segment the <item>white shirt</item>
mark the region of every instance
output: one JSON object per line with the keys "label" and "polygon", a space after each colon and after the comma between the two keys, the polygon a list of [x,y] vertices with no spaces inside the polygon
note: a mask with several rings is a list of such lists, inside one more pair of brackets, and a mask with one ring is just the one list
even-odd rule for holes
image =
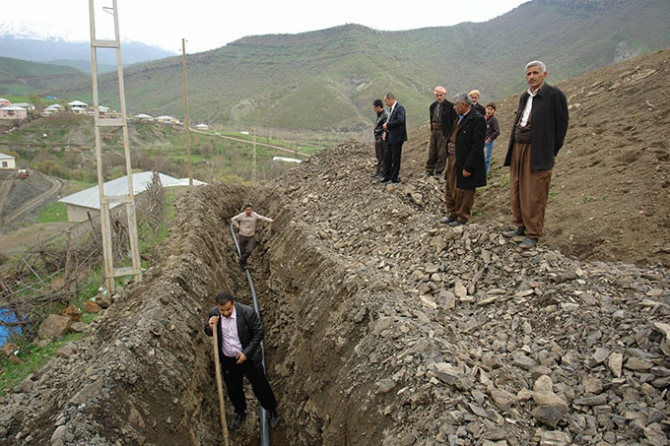
{"label": "white shirt", "polygon": [[527,101],[521,118],[520,124],[523,128],[527,125],[530,114],[532,109],[532,105],[533,99],[539,89],[534,92],[532,92],[529,87],[528,91],[529,95],[530,95]]}
{"label": "white shirt", "polygon": [[236,310],[233,306],[233,311],[230,317],[220,316],[221,324],[222,345],[221,349],[224,356],[233,358],[237,356],[243,349],[239,338],[236,319],[237,319]]}
{"label": "white shirt", "polygon": [[397,102],[396,100],[390,108],[389,113],[389,118],[392,113],[394,108],[397,103]]}

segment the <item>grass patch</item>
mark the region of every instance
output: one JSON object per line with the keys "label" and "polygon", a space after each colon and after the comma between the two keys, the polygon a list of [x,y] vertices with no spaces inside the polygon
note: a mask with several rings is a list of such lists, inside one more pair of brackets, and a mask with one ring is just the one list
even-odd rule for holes
{"label": "grass patch", "polygon": [[67,211],[67,207],[65,203],[57,202],[53,202],[41,209],[39,216],[37,218],[37,223],[64,222],[68,222]]}
{"label": "grass patch", "polygon": [[19,347],[19,352],[17,356],[22,360],[21,364],[11,364],[5,355],[1,355],[0,364],[0,397],[3,396],[28,376],[38,370],[54,357],[59,347],[68,342],[75,341],[82,337],[82,333],[74,333],[66,335],[62,340],[54,342],[42,347],[21,340],[15,341]]}

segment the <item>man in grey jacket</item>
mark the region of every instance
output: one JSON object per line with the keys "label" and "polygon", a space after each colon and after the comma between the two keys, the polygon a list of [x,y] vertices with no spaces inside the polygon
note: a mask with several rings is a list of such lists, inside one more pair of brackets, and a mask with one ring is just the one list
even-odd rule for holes
{"label": "man in grey jacket", "polygon": [[254,237],[257,219],[258,220],[266,221],[272,223],[273,219],[254,213],[251,204],[245,204],[243,212],[235,216],[231,220],[232,224],[238,231],[238,240],[239,240],[241,256],[240,255],[239,263],[242,267],[246,267],[247,261],[253,250],[255,245],[255,239]]}

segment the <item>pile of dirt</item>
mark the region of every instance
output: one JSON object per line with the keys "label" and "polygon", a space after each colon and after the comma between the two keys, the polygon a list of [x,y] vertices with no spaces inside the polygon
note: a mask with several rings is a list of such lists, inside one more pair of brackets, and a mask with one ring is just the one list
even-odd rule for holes
{"label": "pile of dirt", "polygon": [[[212,185],[192,189],[180,200],[169,238],[156,253],[143,281],[117,294],[113,305],[91,323],[86,337],[60,351],[59,357],[25,380],[1,401],[0,436],[8,445],[207,445],[220,443],[211,343],[202,330],[215,293],[228,288],[244,303],[250,302],[246,279],[237,262],[227,221],[248,201],[260,213],[274,218],[274,224],[261,226],[250,268],[261,303],[269,376],[279,400],[282,425],[272,436],[291,445],[372,445],[668,444],[670,367],[670,278],[667,270],[668,222],[668,149],[665,145],[668,104],[649,102],[660,110],[652,115],[640,108],[647,94],[668,87],[668,51],[594,73],[560,85],[570,99],[572,117],[567,143],[559,155],[546,227],[548,234],[535,249],[524,251],[500,234],[509,227],[505,170],[496,163],[492,184],[478,194],[474,219],[460,229],[441,225],[443,184],[422,177],[427,135],[425,127],[410,135],[401,170],[402,184],[385,186],[372,181],[372,146],[353,142],[318,153],[282,177],[259,187]],[[233,444],[248,444],[258,430],[258,418],[248,417],[243,429],[232,436]],[[640,110],[635,128],[606,131],[608,123]],[[517,100],[513,97],[498,104],[503,131]],[[504,153],[502,141],[496,150],[497,161]]]}

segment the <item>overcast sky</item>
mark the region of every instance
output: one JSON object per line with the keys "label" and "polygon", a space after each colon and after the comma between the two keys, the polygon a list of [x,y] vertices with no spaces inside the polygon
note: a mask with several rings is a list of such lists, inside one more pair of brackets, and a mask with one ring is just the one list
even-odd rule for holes
{"label": "overcast sky", "polygon": [[[187,40],[187,53],[200,52],[220,47],[245,36],[271,34],[291,34],[323,29],[350,23],[363,25],[377,30],[390,31],[454,25],[463,22],[484,22],[510,11],[528,0],[473,0],[463,1],[431,0],[407,1],[359,0],[322,1],[314,0],[248,0],[236,1],[214,0],[117,0],[120,23],[119,27],[122,40],[135,40],[181,54],[182,38]],[[67,34],[70,40],[89,41],[89,0],[22,0],[3,4],[0,21],[20,21],[43,24],[61,35]],[[97,38],[113,36],[112,15],[104,12],[103,7],[113,5],[112,0],[95,0]]]}

